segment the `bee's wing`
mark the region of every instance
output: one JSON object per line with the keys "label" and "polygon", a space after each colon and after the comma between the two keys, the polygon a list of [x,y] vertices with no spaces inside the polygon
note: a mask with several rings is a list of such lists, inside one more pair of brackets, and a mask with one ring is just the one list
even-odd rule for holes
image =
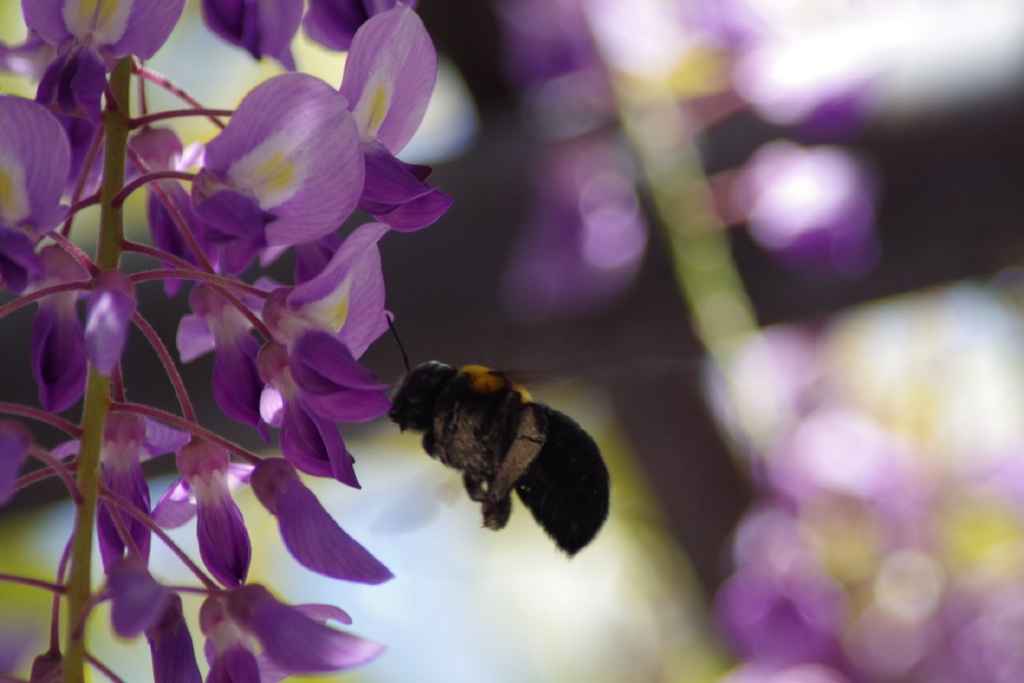
{"label": "bee's wing", "polygon": [[596,444],[590,436],[568,416],[539,404],[530,404],[536,411],[543,411],[546,422],[545,442],[540,452],[515,487],[519,497],[530,510],[537,521],[553,539],[560,548],[570,555],[575,554],[592,540],[603,524],[608,514],[610,489],[609,475]]}

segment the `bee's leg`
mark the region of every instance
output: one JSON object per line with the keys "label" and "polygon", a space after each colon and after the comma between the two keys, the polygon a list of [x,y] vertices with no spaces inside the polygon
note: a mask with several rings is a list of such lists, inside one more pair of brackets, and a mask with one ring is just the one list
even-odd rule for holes
{"label": "bee's leg", "polygon": [[484,526],[493,530],[499,530],[505,527],[510,516],[511,510],[511,499],[507,494],[504,498],[498,499],[489,496],[483,503],[482,509]]}
{"label": "bee's leg", "polygon": [[484,487],[485,479],[474,473],[469,472],[465,472],[463,476],[464,486],[470,498],[477,502],[484,501],[487,497],[487,489]]}

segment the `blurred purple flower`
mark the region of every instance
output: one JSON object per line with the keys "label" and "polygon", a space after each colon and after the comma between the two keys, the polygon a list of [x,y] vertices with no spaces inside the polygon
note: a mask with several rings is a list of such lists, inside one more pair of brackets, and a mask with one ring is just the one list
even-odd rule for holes
{"label": "blurred purple flower", "polygon": [[496,3],[503,31],[503,52],[504,70],[514,85],[522,91],[527,107],[542,131],[556,137],[575,135],[591,130],[615,116],[614,97],[605,66],[601,60],[586,20],[580,0],[504,0]]}
{"label": "blurred purple flower", "polygon": [[397,230],[408,231],[420,229],[434,223],[450,206],[452,199],[424,182],[431,172],[427,166],[406,164],[395,157],[412,137],[422,120],[436,81],[437,59],[435,49],[419,17],[407,6],[400,6],[373,16],[356,33],[347,58],[340,91],[348,100],[357,124],[365,158],[366,179],[359,205],[366,212]]}
{"label": "blurred purple flower", "polygon": [[[378,644],[328,627],[323,621],[324,617],[347,621],[347,616],[341,610],[327,606],[289,606],[276,600],[262,585],[250,584],[230,591],[222,596],[208,598],[200,610],[200,625],[207,640],[206,652],[211,668],[209,682],[260,682],[262,672],[272,670],[287,675],[302,673],[323,673],[346,670],[366,663],[379,655],[383,648]],[[252,649],[255,642],[263,651],[257,656]],[[303,607],[326,608],[309,610]]]}
{"label": "blurred purple flower", "polygon": [[41,105],[19,97],[0,95],[0,150],[4,151],[0,163],[0,176],[3,180],[4,191],[0,195],[0,276],[8,288],[20,294],[32,280],[42,274],[42,268],[34,249],[37,240],[64,219],[68,208],[60,203],[70,164],[70,151],[64,131],[54,116]]}
{"label": "blurred purple flower", "polygon": [[309,38],[329,49],[339,51],[349,51],[355,33],[370,17],[393,8],[400,2],[412,8],[416,8],[417,0],[404,1],[400,0],[310,0],[308,9],[301,24]]}
{"label": "blurred purple flower", "polygon": [[192,194],[198,214],[207,223],[206,239],[219,245],[222,265],[230,272],[242,271],[258,251],[268,246],[289,246],[318,239],[334,231],[354,210],[363,187],[364,171],[358,131],[344,97],[324,82],[309,75],[296,73],[277,76],[257,86],[246,95],[226,128],[207,144],[204,165],[193,183]]}
{"label": "blurred purple flower", "polygon": [[290,48],[291,43],[299,27],[302,16],[303,6],[302,0],[203,0],[201,7],[204,21],[211,30],[229,43],[243,48],[259,61],[264,55],[276,59],[287,70],[294,71],[296,66]]}
{"label": "blurred purple flower", "polygon": [[[40,402],[47,411],[62,412],[76,402],[83,396],[87,371],[87,355],[84,331],[78,317],[75,305],[79,292],[72,291],[53,294],[41,300],[32,328],[32,368],[39,392]],[[66,252],[56,245],[48,245],[39,252],[44,277],[37,286],[88,281],[89,275],[85,268]]]}
{"label": "blurred purple flower", "polygon": [[133,638],[152,628],[163,614],[171,596],[170,591],[154,579],[147,569],[146,564],[138,555],[129,555],[109,569],[107,580],[107,586],[111,599],[111,621],[115,633],[122,638]]}
{"label": "blurred purple flower", "polygon": [[153,665],[154,683],[201,683],[202,679],[198,666],[192,641],[182,610],[182,599],[176,594],[172,593],[159,619],[145,631],[150,648]]}
{"label": "blurred purple flower", "polygon": [[0,506],[5,505],[13,497],[15,485],[19,471],[31,444],[31,433],[19,422],[8,419],[0,419]]}
{"label": "blurred purple flower", "polygon": [[555,145],[538,175],[536,190],[538,197],[504,279],[503,298],[508,307],[524,317],[541,319],[559,316],[587,315],[610,305],[629,285],[638,269],[646,247],[647,227],[636,193],[629,161],[619,148],[606,142],[580,141]]}
{"label": "blurred purple flower", "polygon": [[803,148],[788,142],[773,142],[759,149],[740,171],[734,190],[734,201],[748,218],[750,231],[757,241],[789,264],[849,275],[861,274],[876,262],[878,245],[873,229],[876,193],[873,174],[867,164],[855,154],[838,147],[827,146]]}
{"label": "blurred purple flower", "polygon": [[252,480],[253,490],[261,504],[277,518],[282,539],[291,554],[304,566],[323,575],[344,580],[370,584],[378,584],[393,578],[393,574],[361,545],[347,534],[330,516],[313,493],[303,485],[293,466],[284,459],[270,458],[262,460],[253,473]]}

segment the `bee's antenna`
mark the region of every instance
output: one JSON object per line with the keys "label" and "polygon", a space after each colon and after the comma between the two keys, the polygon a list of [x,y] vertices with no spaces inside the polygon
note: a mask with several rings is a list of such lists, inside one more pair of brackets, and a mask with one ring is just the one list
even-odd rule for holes
{"label": "bee's antenna", "polygon": [[407,354],[395,328],[393,321],[393,315],[386,313],[386,318],[390,329],[395,339],[401,353],[406,371],[408,374],[411,370]]}

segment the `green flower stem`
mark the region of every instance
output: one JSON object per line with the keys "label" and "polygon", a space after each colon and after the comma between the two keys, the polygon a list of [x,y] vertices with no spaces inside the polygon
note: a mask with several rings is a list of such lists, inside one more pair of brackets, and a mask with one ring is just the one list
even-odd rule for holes
{"label": "green flower stem", "polygon": [[621,78],[615,84],[623,125],[637,152],[658,214],[669,238],[678,287],[690,306],[698,335],[715,362],[723,364],[738,341],[757,328],[755,313],[733,261],[725,226],[715,210],[705,172],[694,139],[695,124],[688,119],[686,107],[668,87],[648,82],[640,83]]}
{"label": "green flower stem", "polygon": [[[80,452],[78,457],[77,484],[83,499],[77,510],[71,553],[71,566],[67,586],[68,607],[66,652],[63,667],[63,682],[68,683],[83,683],[86,658],[84,633],[76,633],[90,602],[92,591],[92,549],[100,485],[100,453],[104,427],[110,400],[110,379],[90,368],[85,391]],[[113,201],[124,185],[126,149],[129,130],[128,110],[131,58],[124,58],[114,68],[109,78],[108,105],[104,115],[105,134],[105,153],[101,207],[101,220],[96,262],[101,271],[118,269],[124,240],[122,210],[114,207]]]}

